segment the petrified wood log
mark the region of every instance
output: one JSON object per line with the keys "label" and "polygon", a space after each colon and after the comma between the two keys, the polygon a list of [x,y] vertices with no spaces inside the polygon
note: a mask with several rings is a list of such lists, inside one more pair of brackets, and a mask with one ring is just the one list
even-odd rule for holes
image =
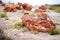
{"label": "petrified wood log", "polygon": [[24,13],[23,17],[22,18],[23,22],[28,29],[32,31],[44,32],[48,32],[55,29],[56,28],[55,25],[46,13],[40,13],[31,15],[28,13]]}
{"label": "petrified wood log", "polygon": [[24,9],[30,11],[32,9],[32,5],[30,5],[26,3],[25,2],[22,6]]}

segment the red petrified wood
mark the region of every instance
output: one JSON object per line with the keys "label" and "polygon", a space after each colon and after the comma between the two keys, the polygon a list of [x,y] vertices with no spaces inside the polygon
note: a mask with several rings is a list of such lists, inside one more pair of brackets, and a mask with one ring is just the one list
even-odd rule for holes
{"label": "red petrified wood", "polygon": [[23,17],[22,18],[23,22],[27,28],[31,30],[32,31],[45,32],[49,32],[50,30],[54,30],[56,28],[55,25],[46,13],[42,13],[30,15],[29,13],[24,13]]}
{"label": "red petrified wood", "polygon": [[16,10],[16,6],[13,4],[9,5],[5,5],[4,7],[4,11],[11,12],[15,12]]}
{"label": "red petrified wood", "polygon": [[42,6],[38,6],[40,7],[34,11],[36,12],[46,12],[47,7],[43,5]]}
{"label": "red petrified wood", "polygon": [[44,5],[40,6],[39,5],[39,9],[46,10],[47,7]]}
{"label": "red petrified wood", "polygon": [[22,6],[24,9],[30,11],[32,9],[32,5],[30,5],[26,3],[25,2]]}
{"label": "red petrified wood", "polygon": [[19,3],[16,5],[16,9],[21,10],[22,8],[22,3]]}

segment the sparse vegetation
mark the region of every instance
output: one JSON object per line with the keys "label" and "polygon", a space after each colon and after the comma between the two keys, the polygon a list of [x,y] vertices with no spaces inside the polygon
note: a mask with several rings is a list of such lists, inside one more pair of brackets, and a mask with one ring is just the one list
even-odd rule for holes
{"label": "sparse vegetation", "polygon": [[55,23],[55,25],[59,25],[59,23]]}
{"label": "sparse vegetation", "polygon": [[4,12],[0,14],[0,17],[4,17],[2,18],[7,17],[6,13]]}
{"label": "sparse vegetation", "polygon": [[56,8],[54,11],[58,13],[60,13],[60,8]]}
{"label": "sparse vegetation", "polygon": [[30,31],[30,33],[34,34],[38,34],[40,32],[34,31]]}
{"label": "sparse vegetation", "polygon": [[60,29],[54,29],[56,30],[51,30],[50,33],[50,35],[56,35],[60,34]]}
{"label": "sparse vegetation", "polygon": [[22,20],[15,20],[14,23],[14,28],[17,28],[18,29],[22,27],[23,25]]}
{"label": "sparse vegetation", "polygon": [[6,12],[4,12],[0,14],[1,19],[2,18],[5,18],[5,20],[9,20],[8,16],[7,16]]}
{"label": "sparse vegetation", "polygon": [[5,17],[5,20],[9,20],[9,18],[7,17]]}
{"label": "sparse vegetation", "polygon": [[22,33],[23,32],[27,32],[28,30],[27,29],[23,29]]}

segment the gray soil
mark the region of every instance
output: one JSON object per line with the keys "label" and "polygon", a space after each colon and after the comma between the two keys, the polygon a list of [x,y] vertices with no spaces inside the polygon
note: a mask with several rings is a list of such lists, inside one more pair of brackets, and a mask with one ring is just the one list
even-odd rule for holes
{"label": "gray soil", "polygon": [[[4,35],[12,39],[13,40],[60,40],[60,35],[51,35],[48,33],[39,32],[37,35],[36,33],[36,35],[29,32],[24,32],[23,34],[22,29],[24,28],[20,28],[19,30],[15,28],[14,29],[11,25],[14,23],[11,21],[16,20],[20,20],[23,13],[22,12],[18,10],[17,12],[7,12],[7,14],[9,18],[9,20],[5,20],[5,19],[0,17],[0,30],[1,28],[4,32]],[[60,29],[60,13],[56,13],[52,11],[50,12],[46,12],[50,17],[53,21],[53,22],[57,23],[55,22],[59,23],[59,25],[57,25],[57,29],[58,27]],[[4,12],[3,11],[3,7],[0,6],[0,13]]]}

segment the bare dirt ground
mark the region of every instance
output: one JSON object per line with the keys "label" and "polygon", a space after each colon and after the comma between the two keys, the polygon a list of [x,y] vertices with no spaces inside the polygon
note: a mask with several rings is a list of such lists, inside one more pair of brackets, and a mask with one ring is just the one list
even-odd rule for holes
{"label": "bare dirt ground", "polygon": [[[5,19],[0,17],[0,29],[2,29],[3,30],[5,35],[13,40],[60,40],[60,35],[51,35],[47,33],[39,32],[39,33],[35,35],[36,34],[32,34],[29,32],[24,32],[23,34],[22,29],[24,28],[19,29],[19,30],[15,28],[14,29],[11,25],[14,23],[11,21],[16,20],[20,20],[23,13],[22,13],[19,11],[15,12],[7,12],[7,14],[9,18],[9,20],[5,20]],[[59,25],[57,25],[57,29],[58,27],[60,30],[60,13],[50,12],[46,12],[55,23],[57,23],[55,22],[59,23]],[[1,6],[0,8],[0,13],[4,12],[3,11],[3,8]]]}

